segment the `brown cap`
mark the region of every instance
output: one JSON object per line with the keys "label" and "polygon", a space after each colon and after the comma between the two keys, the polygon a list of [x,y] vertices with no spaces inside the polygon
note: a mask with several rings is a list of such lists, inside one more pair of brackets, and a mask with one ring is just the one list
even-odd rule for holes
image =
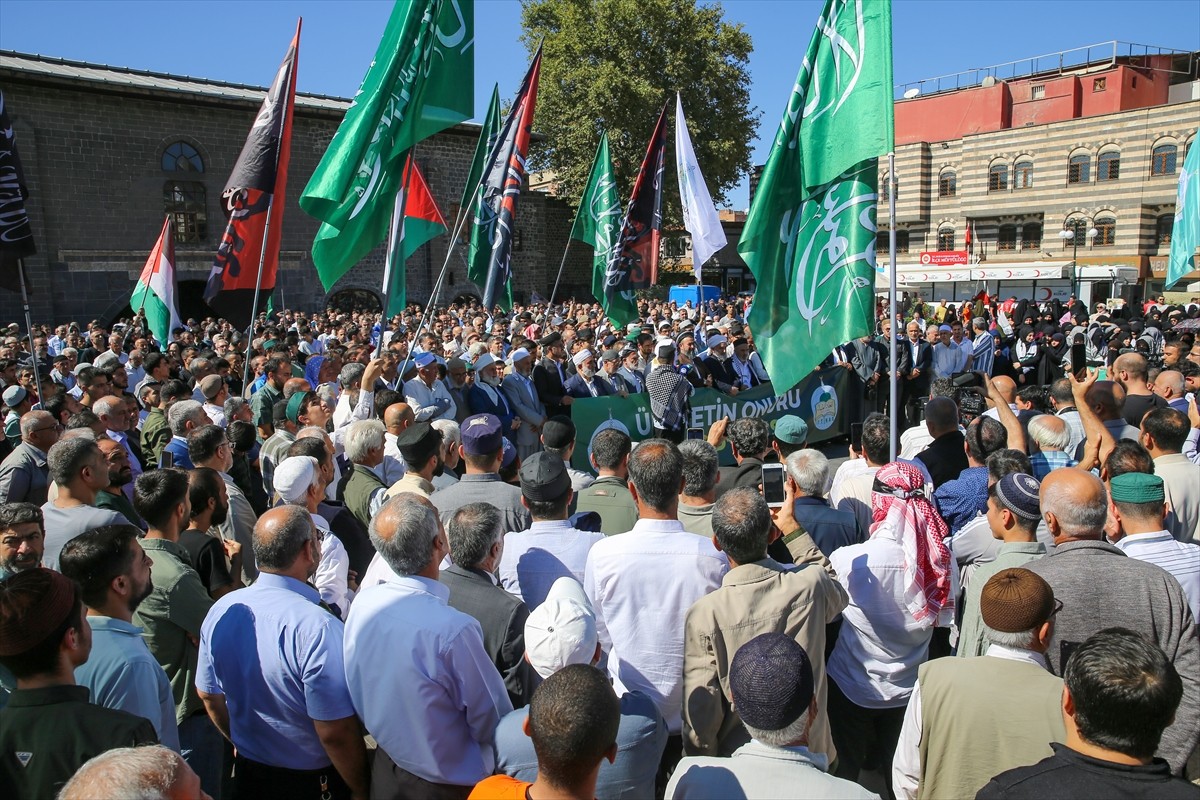
{"label": "brown cap", "polygon": [[208,375],[201,379],[198,384],[202,394],[206,399],[211,400],[219,394],[223,384],[223,379],[218,375]]}
{"label": "brown cap", "polygon": [[0,656],[15,656],[28,652],[61,626],[73,609],[76,601],[76,589],[73,582],[56,571],[43,568],[36,568],[14,574],[0,583]]}
{"label": "brown cap", "polygon": [[988,580],[982,590],[980,604],[981,617],[986,625],[996,631],[1012,633],[1028,631],[1039,627],[1053,616],[1055,602],[1052,588],[1042,577],[1025,568],[1010,568],[1001,571]]}

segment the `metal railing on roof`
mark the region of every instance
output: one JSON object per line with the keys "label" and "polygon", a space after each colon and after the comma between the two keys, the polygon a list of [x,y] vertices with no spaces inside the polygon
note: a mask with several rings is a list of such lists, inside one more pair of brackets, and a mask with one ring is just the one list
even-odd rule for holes
{"label": "metal railing on roof", "polygon": [[1173,74],[1193,74],[1196,69],[1196,52],[1114,40],[1066,50],[958,72],[894,85],[896,98],[912,97],[981,86],[989,78],[998,81],[1061,74],[1091,68],[1115,65],[1124,60],[1166,55],[1189,57],[1187,68],[1183,70],[1169,68],[1162,70]]}

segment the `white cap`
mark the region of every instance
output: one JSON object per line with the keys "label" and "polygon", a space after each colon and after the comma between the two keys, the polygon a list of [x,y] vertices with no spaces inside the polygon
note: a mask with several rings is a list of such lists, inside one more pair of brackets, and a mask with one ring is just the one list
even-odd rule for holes
{"label": "white cap", "polygon": [[527,349],[522,347],[515,350],[511,353],[508,362],[510,365],[529,357],[531,356]]}
{"label": "white cap", "polygon": [[727,343],[727,338],[722,335],[718,334],[707,338],[706,343],[710,348]]}
{"label": "white cap", "polygon": [[296,503],[302,500],[315,481],[318,473],[318,463],[312,456],[291,456],[286,458],[275,467],[272,483],[275,491],[285,503]]}
{"label": "white cap", "polygon": [[474,369],[476,372],[480,372],[487,367],[494,364],[501,363],[498,359],[489,352],[487,352],[480,355],[474,363]]}
{"label": "white cap", "polygon": [[593,357],[593,354],[590,349],[585,348],[576,353],[572,358],[573,363],[577,366],[581,366],[587,359]]}
{"label": "white cap", "polygon": [[570,577],[561,577],[553,584],[544,601],[531,612],[525,624],[525,642],[528,660],[533,668],[544,679],[570,664],[591,664],[595,656],[598,639],[594,612],[579,582]]}

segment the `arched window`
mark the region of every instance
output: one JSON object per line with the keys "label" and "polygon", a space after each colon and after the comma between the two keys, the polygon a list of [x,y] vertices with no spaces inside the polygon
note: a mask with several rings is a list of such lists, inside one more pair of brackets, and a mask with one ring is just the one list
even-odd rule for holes
{"label": "arched window", "polygon": [[1094,241],[1094,246],[1111,246],[1115,244],[1115,239],[1116,219],[1112,216],[1104,216],[1096,218],[1094,226],[1098,232]]}
{"label": "arched window", "polygon": [[205,169],[202,157],[194,147],[184,141],[177,141],[167,147],[164,151],[162,156],[161,167],[164,172],[182,172],[203,173]]}
{"label": "arched window", "polygon": [[175,242],[180,244],[197,243],[205,241],[207,237],[206,207],[206,193],[204,184],[192,181],[167,181],[164,186],[164,206],[166,213],[172,217]]}
{"label": "arched window", "polygon": [[1009,224],[1000,226],[998,235],[997,248],[1000,251],[1012,251],[1016,249],[1017,231],[1017,226]]}
{"label": "arched window", "polygon": [[954,197],[956,194],[956,172],[950,168],[941,172],[938,183],[938,197]]}
{"label": "arched window", "polygon": [[1002,162],[996,162],[989,167],[988,178],[988,192],[1006,191],[1008,182],[1008,172],[1007,165]]}
{"label": "arched window", "polygon": [[1175,175],[1176,171],[1176,162],[1178,150],[1177,145],[1170,143],[1165,143],[1154,147],[1152,151],[1151,176]]}
{"label": "arched window", "polygon": [[1067,220],[1063,230],[1073,231],[1075,238],[1063,238],[1063,243],[1064,249],[1071,250],[1076,244],[1079,246],[1086,246],[1087,242],[1086,234],[1089,228],[1088,220],[1084,217],[1074,217]]}
{"label": "arched window", "polygon": [[[882,177],[879,194],[881,199],[885,202],[891,200],[891,195],[892,187],[890,174],[885,172]],[[896,186],[896,197],[898,200],[898,180]]]}
{"label": "arched window", "polygon": [[1119,179],[1120,159],[1120,152],[1116,149],[1110,149],[1100,153],[1097,159],[1097,181],[1108,181]]}
{"label": "arched window", "polygon": [[1033,161],[1029,159],[1021,159],[1015,164],[1013,174],[1013,183],[1014,189],[1025,189],[1032,188],[1033,184]]}
{"label": "arched window", "polygon": [[937,236],[938,248],[939,251],[950,251],[954,250],[955,242],[955,229],[951,226],[947,226],[939,228]]}
{"label": "arched window", "polygon": [[1174,214],[1169,213],[1158,216],[1156,222],[1156,240],[1159,247],[1170,247],[1173,228]]}
{"label": "arched window", "polygon": [[1028,223],[1023,226],[1022,231],[1022,250],[1029,251],[1036,251],[1041,249],[1043,230],[1041,223]]}
{"label": "arched window", "polygon": [[1070,157],[1068,171],[1068,184],[1075,184],[1088,183],[1090,180],[1090,156],[1085,153],[1080,153]]}

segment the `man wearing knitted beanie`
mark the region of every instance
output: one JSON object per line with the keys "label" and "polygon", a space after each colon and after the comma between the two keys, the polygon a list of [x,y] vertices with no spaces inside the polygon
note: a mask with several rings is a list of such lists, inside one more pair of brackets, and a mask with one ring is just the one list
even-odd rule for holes
{"label": "man wearing knitted beanie", "polygon": [[1049,672],[1045,654],[1059,605],[1048,582],[1025,568],[1002,569],[981,586],[979,606],[986,637],[990,643],[984,655],[972,659],[942,658],[922,664],[909,702],[892,767],[892,784],[898,800],[917,798],[972,797],[994,774],[1028,764],[1051,754],[1050,742],[1063,742],[1066,733],[1060,711],[1062,680]]}
{"label": "man wearing knitted beanie", "polygon": [[993,537],[1001,542],[995,560],[983,564],[976,569],[967,587],[956,654],[961,657],[973,657],[983,655],[989,647],[980,610],[980,598],[983,588],[992,577],[1004,569],[1019,567],[1046,554],[1046,546],[1037,540],[1036,531],[1040,519],[1039,482],[1031,476],[1023,473],[1012,473],[990,486],[988,492],[987,521]]}
{"label": "man wearing knitted beanie", "polygon": [[0,583],[0,662],[17,677],[17,687],[0,716],[0,798],[52,798],[80,765],[93,757],[114,748],[158,743],[152,723],[138,716],[90,704],[88,688],[75,685],[74,670],[87,661],[91,651],[91,635],[78,585],[55,571],[40,568],[18,573]]}
{"label": "man wearing knitted beanie", "polygon": [[733,702],[752,740],[727,757],[686,757],[680,761],[665,791],[670,800],[722,800],[733,797],[818,798],[853,800],[878,797],[856,783],[827,774],[828,765],[824,755],[809,751],[807,744],[811,725],[817,711],[815,684],[810,657],[794,639],[782,633],[765,633],[744,644],[735,654],[730,664],[729,683]]}

